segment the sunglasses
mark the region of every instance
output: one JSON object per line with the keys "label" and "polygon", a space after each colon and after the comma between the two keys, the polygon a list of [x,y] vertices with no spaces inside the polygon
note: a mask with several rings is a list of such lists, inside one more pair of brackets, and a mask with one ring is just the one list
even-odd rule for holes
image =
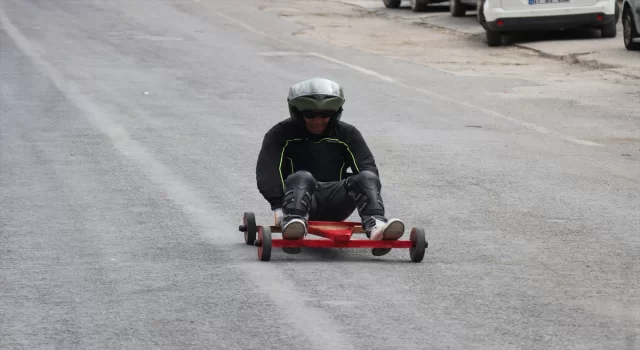
{"label": "sunglasses", "polygon": [[332,117],[335,113],[331,111],[303,111],[302,114],[305,119],[323,118],[324,119]]}

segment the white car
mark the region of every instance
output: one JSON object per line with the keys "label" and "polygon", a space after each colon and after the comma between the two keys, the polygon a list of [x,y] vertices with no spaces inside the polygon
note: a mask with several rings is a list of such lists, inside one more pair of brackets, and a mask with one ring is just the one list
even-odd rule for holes
{"label": "white car", "polygon": [[512,32],[539,30],[555,30],[577,28],[600,28],[602,37],[609,38],[616,37],[616,24],[619,17],[620,7],[615,0],[477,0],[478,20],[485,30],[488,46],[500,46],[502,41],[501,35]]}
{"label": "white car", "polygon": [[629,50],[640,50],[640,0],[624,0],[622,7],[623,35],[625,47]]}

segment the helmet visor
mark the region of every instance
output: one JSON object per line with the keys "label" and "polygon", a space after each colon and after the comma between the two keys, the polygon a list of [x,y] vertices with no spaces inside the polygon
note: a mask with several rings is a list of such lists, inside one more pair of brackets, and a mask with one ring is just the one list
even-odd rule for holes
{"label": "helmet visor", "polygon": [[302,114],[305,119],[324,118],[330,118],[335,115],[335,111],[319,110],[305,110],[301,112],[303,113]]}

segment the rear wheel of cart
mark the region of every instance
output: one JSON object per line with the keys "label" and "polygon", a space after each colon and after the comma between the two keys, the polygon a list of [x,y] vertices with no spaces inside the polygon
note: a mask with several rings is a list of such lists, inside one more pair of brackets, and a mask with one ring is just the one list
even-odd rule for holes
{"label": "rear wheel of cart", "polygon": [[257,242],[258,248],[258,256],[261,261],[269,261],[270,259],[272,248],[272,241],[271,230],[269,226],[261,226],[258,231],[258,238]]}
{"label": "rear wheel of cart", "polygon": [[426,238],[425,231],[421,228],[414,227],[410,234],[410,241],[412,242],[412,246],[409,250],[411,260],[414,262],[421,262],[425,254],[426,249],[428,245]]}

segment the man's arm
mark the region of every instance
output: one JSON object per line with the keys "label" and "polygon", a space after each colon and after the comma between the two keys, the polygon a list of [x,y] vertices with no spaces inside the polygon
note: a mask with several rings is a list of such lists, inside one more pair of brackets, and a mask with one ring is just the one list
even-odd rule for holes
{"label": "man's arm", "polygon": [[256,169],[256,176],[257,186],[260,192],[269,203],[272,210],[282,207],[284,193],[280,167],[283,148],[282,141],[284,140],[281,135],[280,126],[275,126],[265,134],[260,152],[259,152]]}
{"label": "man's arm", "polygon": [[369,148],[360,131],[352,125],[349,131],[346,142],[348,146],[347,163],[351,166],[354,173],[358,173],[367,170],[374,172],[375,174],[379,176],[379,172],[373,155]]}

